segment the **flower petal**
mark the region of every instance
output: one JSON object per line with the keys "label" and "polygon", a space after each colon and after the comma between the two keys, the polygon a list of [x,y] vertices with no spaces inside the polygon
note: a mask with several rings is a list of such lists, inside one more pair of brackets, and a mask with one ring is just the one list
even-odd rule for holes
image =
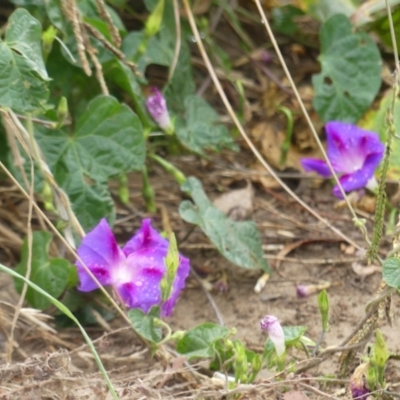
{"label": "flower petal", "polygon": [[189,274],[190,270],[190,263],[189,259],[184,257],[180,255],[179,260],[179,265],[175,279],[170,297],[163,304],[161,310],[161,316],[164,317],[170,316],[178,298],[180,293],[185,286],[185,282]]}
{"label": "flower petal", "polygon": [[[350,192],[359,189],[364,188],[373,176],[377,165],[379,164],[381,157],[379,154],[371,154],[367,159],[364,164],[362,168],[358,170],[351,174],[347,174],[340,177],[339,180],[345,192]],[[335,185],[333,189],[333,193],[337,198],[342,198],[338,185]]]}
{"label": "flower petal", "polygon": [[140,249],[149,248],[156,248],[154,247],[165,249],[165,255],[168,249],[168,240],[162,237],[151,225],[151,219],[143,219],[141,228],[137,232],[126,244],[123,249],[124,254],[127,256],[136,251]]}
{"label": "flower petal", "polygon": [[260,322],[261,329],[267,332],[271,340],[275,346],[276,352],[279,357],[285,352],[285,344],[284,333],[282,327],[279,322],[278,318],[272,315],[266,315]]}
{"label": "flower petal", "polygon": [[335,171],[350,174],[361,168],[364,164],[368,156],[375,154],[380,156],[377,166],[382,158],[384,149],[384,145],[380,142],[379,137],[376,133],[362,129],[353,124],[336,121],[332,121],[327,123],[325,127],[327,139],[327,154]]}
{"label": "flower petal", "polygon": [[[102,285],[107,285],[111,284],[111,277],[110,273],[113,267],[119,264],[125,258],[122,252],[119,248],[115,238],[106,220],[102,219],[98,225],[83,238],[82,242],[77,251],[79,257],[96,277]],[[98,286],[87,273],[81,262],[77,261],[76,264],[80,281],[80,285],[78,289],[86,292],[94,290],[98,288]]]}
{"label": "flower petal", "polygon": [[331,175],[330,169],[325,161],[319,159],[309,158],[302,158],[300,161],[303,167],[306,172],[314,171],[324,177],[330,177]]}
{"label": "flower petal", "polygon": [[145,313],[149,312],[151,307],[160,304],[161,300],[161,292],[160,283],[165,272],[164,258],[167,253],[162,249],[143,249],[133,253],[128,257],[124,266],[125,271],[120,271],[118,277],[113,274],[113,284],[125,305],[130,308],[139,308]]}

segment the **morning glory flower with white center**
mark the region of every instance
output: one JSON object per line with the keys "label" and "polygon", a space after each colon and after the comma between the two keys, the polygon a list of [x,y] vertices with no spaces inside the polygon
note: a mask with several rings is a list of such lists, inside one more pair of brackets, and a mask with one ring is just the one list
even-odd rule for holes
{"label": "morning glory flower with white center", "polygon": [[283,355],[285,351],[285,344],[283,328],[280,324],[278,319],[274,316],[270,315],[266,315],[260,322],[260,326],[262,330],[267,332],[269,336],[275,347],[276,352],[279,357]]}
{"label": "morning glory flower with white center", "polygon": [[[376,184],[374,173],[383,157],[385,146],[380,140],[378,134],[360,128],[353,124],[335,121],[326,123],[327,155],[335,172],[340,175],[339,180],[345,192],[349,192],[366,187],[371,187]],[[324,177],[330,177],[331,173],[326,162],[320,159],[308,158],[302,158],[301,163],[306,172],[314,171]],[[337,197],[342,198],[338,185],[333,188],[333,194]]]}
{"label": "morning glory flower with white center", "polygon": [[146,103],[147,109],[150,114],[159,126],[162,129],[166,131],[170,131],[172,127],[170,118],[167,107],[166,100],[160,91],[157,87],[153,87],[150,89],[151,95],[147,98]]}
{"label": "morning glory flower with white center", "polygon": [[[161,305],[161,317],[170,315],[180,293],[185,286],[185,282],[190,270],[190,264],[188,259],[179,254],[179,264],[170,295],[166,301],[162,303],[162,295],[160,285],[161,281],[166,273],[165,259],[167,255],[169,244],[156,230],[152,228],[150,219],[144,219],[138,232],[128,241],[124,247],[120,248],[106,220],[102,219],[98,225],[84,237],[77,251],[80,258],[103,286],[111,285],[121,301],[129,308],[140,308],[144,313],[148,313],[153,306]],[[99,287],[88,274],[82,264],[78,260],[76,264],[80,283],[78,290],[89,293]]]}

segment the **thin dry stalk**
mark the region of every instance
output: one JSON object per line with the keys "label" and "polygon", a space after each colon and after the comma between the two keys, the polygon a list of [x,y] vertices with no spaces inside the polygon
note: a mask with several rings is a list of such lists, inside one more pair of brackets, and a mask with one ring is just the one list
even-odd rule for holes
{"label": "thin dry stalk", "polygon": [[[63,191],[57,184],[51,171],[35,139],[34,134],[30,134],[21,123],[13,111],[9,110],[5,115],[5,119],[11,126],[15,135],[16,136],[28,155],[36,162],[44,178],[51,188],[53,192],[54,201],[57,212],[63,220],[68,221],[78,234],[82,237],[86,234],[76,217],[69,202],[67,195]],[[75,243],[72,232],[71,227],[67,226],[64,230],[64,234],[71,247],[75,248]],[[42,226],[43,231],[45,229],[45,225],[43,221]]]}
{"label": "thin dry stalk", "polygon": [[85,46],[91,60],[95,68],[96,76],[97,79],[99,83],[103,95],[109,95],[109,91],[104,77],[103,72],[102,66],[97,56],[97,50],[93,47],[85,30],[83,34]]}
{"label": "thin dry stalk", "polygon": [[[33,208],[34,196],[34,164],[32,158],[29,153],[30,163],[30,180],[29,185],[26,186],[29,188],[28,211],[27,228],[27,241],[28,247],[27,266],[25,276],[26,279],[30,279],[31,272],[32,266],[32,246],[33,242],[32,231],[32,226],[31,224]],[[8,363],[10,363],[12,359],[12,355],[14,346],[14,333],[18,318],[23,305],[28,288],[28,284],[24,282],[20,297],[15,310],[11,325],[10,335],[7,348],[6,357]]]}
{"label": "thin dry stalk", "polygon": [[[355,220],[359,220],[344,190],[334,169],[333,168],[314,126],[307,110],[294,82],[294,81],[285,61],[279,47],[274,34],[270,26],[269,22],[261,5],[259,0],[255,0],[259,12],[272,44],[278,56],[280,62],[287,78],[288,79],[298,102],[306,120],[322,154],[327,163],[331,173],[335,180],[350,212]],[[369,244],[368,236],[363,232],[365,241]]]}
{"label": "thin dry stalk", "polygon": [[322,217],[301,199],[282,181],[273,169],[265,160],[262,156],[246,133],[235,113],[226,95],[216,74],[213,66],[205,50],[201,37],[197,28],[191,8],[188,0],[183,0],[184,7],[193,33],[195,37],[200,52],[207,67],[209,73],[228,112],[242,136],[245,141],[256,157],[275,180],[280,184],[282,188],[300,204],[304,208],[311,214],[330,229],[347,242],[351,244],[356,248],[361,250],[362,247],[345,234]]}
{"label": "thin dry stalk", "polygon": [[71,22],[73,28],[75,39],[77,43],[77,48],[79,57],[81,61],[82,67],[87,76],[91,76],[92,72],[86,55],[80,15],[76,4],[74,0],[65,0],[61,2],[61,7],[62,11],[67,19]]}
{"label": "thin dry stalk", "polygon": [[[98,280],[79,256],[74,249],[60,233],[54,225],[39,207],[35,201],[32,201],[32,205],[35,210],[44,220],[53,232],[67,248],[67,249],[73,256],[84,268],[86,272],[97,285],[98,287],[110,302],[117,312],[130,327],[132,327],[131,321],[121,308]],[[0,167],[25,197],[29,200],[30,196],[14,177],[4,164],[0,160]],[[160,346],[155,354],[156,357],[163,362],[168,365],[169,359],[171,358],[164,346]],[[139,340],[147,346],[147,342],[138,335]],[[137,332],[132,328],[133,332]]]}
{"label": "thin dry stalk", "polygon": [[91,26],[90,24],[84,23],[84,26],[87,31],[95,38],[102,43],[105,48],[113,54],[122,62],[130,68],[130,69],[138,76],[142,75],[137,71],[137,69],[136,65],[132,62],[126,59],[126,57],[124,53],[119,49],[111,44],[104,36],[103,34],[96,29]]}
{"label": "thin dry stalk", "polygon": [[[358,344],[363,340],[371,336],[379,324],[385,317],[390,325],[392,325],[393,316],[392,305],[392,296],[394,289],[388,287],[385,281],[382,279],[376,294],[376,299],[370,305],[370,309],[367,315],[352,334],[349,344]],[[394,125],[394,117],[395,103],[397,99],[399,91],[399,80],[400,68],[397,49],[397,43],[391,13],[390,3],[386,0],[386,9],[390,27],[392,44],[394,49],[394,59],[396,68],[395,73],[395,80],[393,84],[393,95],[391,107],[388,110],[388,135],[393,135],[389,128]],[[400,253],[395,251],[400,246],[400,217],[395,232],[392,243],[392,257],[399,257]],[[344,352],[341,357],[342,369],[346,368],[348,364],[354,356],[354,351]]]}
{"label": "thin dry stalk", "polygon": [[110,14],[107,9],[107,7],[104,1],[105,0],[96,0],[96,3],[99,14],[105,21],[110,31],[111,36],[116,46],[120,48],[122,41],[118,28],[114,25]]}
{"label": "thin dry stalk", "polygon": [[174,14],[175,23],[176,29],[176,39],[174,53],[172,62],[170,67],[168,80],[170,81],[172,78],[175,71],[179,56],[180,52],[181,42],[181,27],[180,18],[179,5],[178,0],[173,0]]}

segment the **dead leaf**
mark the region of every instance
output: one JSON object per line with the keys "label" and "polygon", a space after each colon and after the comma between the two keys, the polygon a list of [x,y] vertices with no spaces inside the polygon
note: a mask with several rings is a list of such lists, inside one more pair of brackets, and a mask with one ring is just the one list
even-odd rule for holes
{"label": "dead leaf", "polygon": [[352,264],[352,268],[354,273],[359,276],[364,277],[371,275],[377,272],[381,273],[382,271],[381,266],[376,265],[372,265],[366,266],[361,264],[357,262],[353,262]]}
{"label": "dead leaf", "polygon": [[283,124],[260,122],[251,129],[251,134],[259,149],[270,165],[279,170],[283,170],[287,168],[292,168],[301,172],[302,170],[300,159],[304,157],[310,157],[321,158],[319,152],[316,148],[309,152],[305,153],[300,152],[297,147],[293,145],[289,148],[284,165],[280,165],[281,147],[285,139],[286,134],[285,131],[285,125]]}
{"label": "dead leaf", "polygon": [[[278,189],[282,188],[280,183],[276,181],[276,179],[271,176],[267,175],[263,175],[259,174],[261,175],[252,175],[252,178],[251,176],[253,182],[259,182],[264,188],[271,189]],[[251,170],[257,171],[264,174],[267,174],[265,167],[259,163],[257,163],[250,166]]]}
{"label": "dead leaf", "polygon": [[308,398],[304,393],[297,391],[288,391],[290,392],[286,392],[283,396],[283,400],[308,400]]}
{"label": "dead leaf", "polygon": [[222,195],[216,198],[213,203],[216,208],[217,208],[233,220],[237,221],[246,219],[251,213],[253,208],[253,204],[254,190],[252,184],[248,180],[246,188],[233,190]]}
{"label": "dead leaf", "polygon": [[354,255],[356,250],[354,246],[352,245],[348,245],[344,243],[342,243],[341,242],[340,247],[341,252],[342,252],[347,255]]}

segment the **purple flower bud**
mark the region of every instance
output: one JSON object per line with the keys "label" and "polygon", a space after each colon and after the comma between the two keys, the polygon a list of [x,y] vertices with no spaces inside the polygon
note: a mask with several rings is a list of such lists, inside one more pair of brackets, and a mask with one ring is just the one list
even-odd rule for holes
{"label": "purple flower bud", "polygon": [[[168,241],[152,228],[150,219],[142,220],[142,226],[136,234],[126,244],[122,249],[118,245],[114,236],[106,220],[102,219],[98,225],[84,237],[77,251],[78,255],[92,273],[103,286],[111,285],[124,304],[129,308],[139,308],[146,314],[152,306],[161,305],[161,315],[166,317],[170,315],[180,293],[185,286],[185,281],[189,273],[190,267],[189,260],[179,254],[179,265],[170,296],[166,301],[162,302],[160,283],[166,272],[165,260],[168,250]],[[88,274],[82,264],[78,260],[76,263],[80,284],[78,288],[80,291],[87,292],[97,289],[97,285]]]}
{"label": "purple flower bud", "polygon": [[350,388],[353,399],[362,400],[366,400],[370,392],[365,383],[364,376],[369,365],[368,363],[363,363],[356,368],[350,380]]}
{"label": "purple flower bud", "polygon": [[266,315],[260,322],[260,326],[262,330],[267,332],[269,336],[275,347],[277,355],[280,356],[285,352],[285,346],[284,333],[278,319],[274,316],[270,315]]}
{"label": "purple flower bud", "polygon": [[306,285],[298,285],[296,289],[297,295],[300,298],[304,298],[309,296],[308,286]]}
{"label": "purple flower bud", "polygon": [[271,62],[272,61],[272,57],[271,53],[265,50],[264,49],[261,53],[261,57],[260,58],[263,63],[267,64]]}
{"label": "purple flower bud", "polygon": [[[376,133],[364,130],[353,124],[335,121],[331,121],[326,124],[327,155],[335,172],[341,175],[339,179],[344,191],[348,192],[366,187],[368,183],[374,175],[375,170],[378,166],[383,157],[385,147]],[[330,177],[331,173],[326,162],[322,160],[310,158],[302,158],[301,163],[305,171],[314,171],[324,177]],[[338,185],[334,185],[333,194],[337,197],[342,198]]]}
{"label": "purple flower bud", "polygon": [[327,281],[324,281],[320,283],[315,285],[314,284],[306,285],[301,284],[297,286],[296,290],[297,292],[297,296],[300,298],[304,298],[316,293],[317,293],[325,289],[328,289],[331,285],[331,283]]}
{"label": "purple flower bud", "polygon": [[171,127],[171,123],[170,118],[167,107],[166,101],[159,89],[157,87],[153,87],[149,90],[152,94],[146,99],[146,104],[148,111],[152,117],[163,130],[169,130]]}

